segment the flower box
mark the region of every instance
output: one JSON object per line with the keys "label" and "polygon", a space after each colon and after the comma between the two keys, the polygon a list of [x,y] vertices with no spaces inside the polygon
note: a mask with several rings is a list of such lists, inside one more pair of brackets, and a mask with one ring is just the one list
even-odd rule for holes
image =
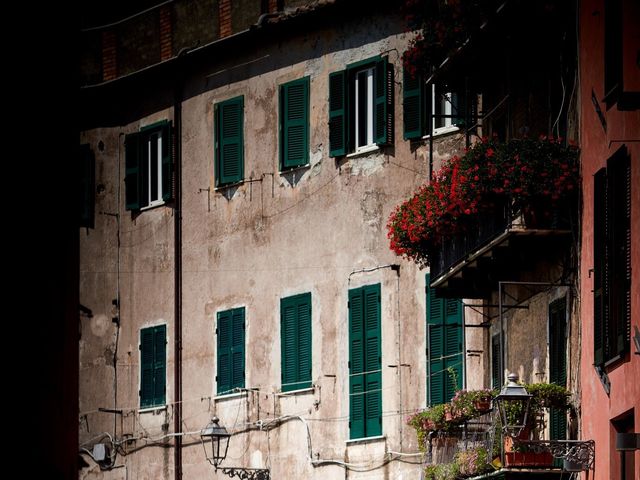
{"label": "flower box", "polygon": [[549,467],[553,465],[553,455],[549,452],[505,452],[505,467]]}

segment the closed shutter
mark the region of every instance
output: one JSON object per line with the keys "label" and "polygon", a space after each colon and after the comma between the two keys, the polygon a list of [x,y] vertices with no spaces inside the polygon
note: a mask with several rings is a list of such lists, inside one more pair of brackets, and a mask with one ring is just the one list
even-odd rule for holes
{"label": "closed shutter", "polygon": [[376,62],[375,69],[375,112],[374,125],[375,143],[379,145],[389,145],[393,143],[393,84],[393,77],[392,66],[384,59]]}
{"label": "closed shutter", "polygon": [[288,83],[282,86],[280,92],[280,105],[281,121],[280,125],[281,139],[280,147],[281,169],[289,168],[304,165],[309,162],[309,77]]}
{"label": "closed shutter", "polygon": [[243,95],[215,105],[217,123],[216,128],[216,185],[223,185],[238,182],[243,180]]}
{"label": "closed shutter", "polygon": [[161,127],[162,147],[162,197],[165,202],[173,198],[173,151],[171,122],[167,122]]}
{"label": "closed shutter", "polygon": [[366,420],[365,433],[368,437],[382,434],[382,397],[381,366],[380,309],[380,285],[373,285],[364,287],[366,349],[365,353],[366,385]]}
{"label": "closed shutter", "polygon": [[154,384],[153,405],[164,405],[166,400],[166,325],[162,325],[154,328],[154,372],[153,374]]}
{"label": "closed shutter", "polygon": [[232,317],[231,310],[217,313],[217,374],[216,378],[217,386],[217,394],[223,394],[230,391],[232,382],[231,365],[232,360],[231,355],[231,343]]}
{"label": "closed shutter", "polygon": [[311,387],[311,294],[305,294],[281,299],[281,320],[282,384],[282,392]]}
{"label": "closed shutter", "polygon": [[365,437],[365,374],[365,355],[364,344],[365,340],[364,329],[364,299],[362,293],[362,289],[349,290],[349,363],[350,423],[350,439]]}
{"label": "closed shutter", "polygon": [[231,311],[232,320],[231,345],[232,368],[231,369],[232,376],[231,383],[231,388],[244,388],[245,384],[245,312],[244,308],[239,308]]}
{"label": "closed shutter", "polygon": [[346,88],[346,71],[342,71],[331,73],[329,77],[329,141],[330,157],[336,157],[346,154],[346,120],[347,105]]}
{"label": "closed shutter", "polygon": [[456,390],[462,389],[462,303],[460,299],[443,299],[437,297],[435,289],[429,288],[430,275],[426,274],[427,302],[427,322],[428,344],[427,351],[429,368],[428,373],[428,405],[434,405],[448,402],[454,395]]}
{"label": "closed shutter", "polygon": [[422,80],[422,76],[416,72],[413,76],[406,68],[403,71],[403,113],[404,139],[412,139],[421,138],[424,130],[423,123],[424,119],[423,98],[424,89]]}
{"label": "closed shutter", "polygon": [[95,194],[95,157],[88,144],[80,145],[79,164],[79,177],[80,182],[79,187],[79,226],[89,228],[94,228]]}
{"label": "closed shutter", "polygon": [[607,266],[606,251],[606,225],[607,195],[606,186],[607,180],[606,169],[602,168],[594,175],[594,220],[593,227],[594,237],[593,241],[594,269],[594,364],[598,366],[604,364],[605,354],[605,331],[608,314],[606,291],[607,278],[606,273]]}
{"label": "closed shutter", "polygon": [[[550,375],[550,382],[565,387],[567,382],[566,353],[566,300],[563,298],[553,302],[549,307],[549,327],[550,337],[549,341]],[[566,413],[564,409],[551,408],[550,413],[550,438],[553,440],[562,440],[566,439]]]}
{"label": "closed shutter", "polygon": [[125,206],[127,210],[137,210],[141,208],[141,201],[142,193],[141,191],[142,181],[140,168],[142,144],[142,135],[138,133],[134,133],[125,136]]}

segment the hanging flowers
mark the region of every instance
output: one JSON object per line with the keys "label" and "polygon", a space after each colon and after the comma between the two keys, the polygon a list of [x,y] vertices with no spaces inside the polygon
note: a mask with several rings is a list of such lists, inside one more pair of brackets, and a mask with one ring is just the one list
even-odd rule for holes
{"label": "hanging flowers", "polygon": [[580,179],[578,168],[578,148],[574,146],[565,146],[560,138],[541,137],[537,139],[515,139],[505,143],[500,143],[493,139],[484,138],[460,156],[455,156],[445,163],[430,182],[424,185],[409,199],[397,207],[391,215],[387,224],[391,250],[398,254],[425,266],[429,264],[429,250],[434,247],[471,227],[478,213],[490,210],[499,197],[508,199],[512,209],[525,212],[535,202],[543,200],[552,208],[565,198],[578,189]]}

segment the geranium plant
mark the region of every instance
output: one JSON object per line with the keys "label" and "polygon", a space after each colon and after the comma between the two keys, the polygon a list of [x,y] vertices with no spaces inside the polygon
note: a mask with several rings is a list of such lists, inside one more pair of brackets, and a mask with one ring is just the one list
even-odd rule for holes
{"label": "geranium plant", "polygon": [[430,182],[424,185],[409,199],[397,207],[391,215],[387,224],[391,250],[423,266],[429,265],[431,249],[460,233],[475,227],[479,213],[488,211],[506,203],[512,210],[526,213],[542,201],[547,211],[555,209],[560,202],[577,190],[580,182],[578,166],[578,148],[572,145],[566,146],[561,139],[541,137],[537,139],[525,138],[502,143],[492,139],[484,138],[459,156],[455,156],[445,163]]}

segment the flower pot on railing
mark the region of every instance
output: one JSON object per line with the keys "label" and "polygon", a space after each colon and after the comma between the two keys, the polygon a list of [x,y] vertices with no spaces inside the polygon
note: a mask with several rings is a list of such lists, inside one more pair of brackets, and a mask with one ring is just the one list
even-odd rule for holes
{"label": "flower pot on railing", "polygon": [[479,399],[473,401],[474,408],[479,412],[485,413],[491,410],[491,400],[489,399]]}
{"label": "flower pot on railing", "polygon": [[563,470],[569,472],[579,472],[587,469],[587,466],[582,462],[565,458],[564,460],[563,458]]}

